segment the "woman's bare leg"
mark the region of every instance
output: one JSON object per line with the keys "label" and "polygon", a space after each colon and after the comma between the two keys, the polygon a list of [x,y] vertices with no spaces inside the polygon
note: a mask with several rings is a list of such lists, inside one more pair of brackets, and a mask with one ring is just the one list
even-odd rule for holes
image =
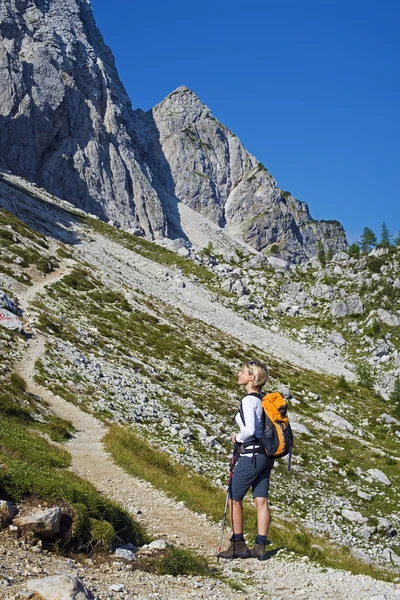
{"label": "woman's bare leg", "polygon": [[266,536],[268,532],[270,521],[270,511],[268,501],[266,498],[260,497],[256,497],[254,500],[257,511],[258,529],[258,535]]}
{"label": "woman's bare leg", "polygon": [[242,502],[229,499],[229,512],[232,530],[233,534],[243,534],[243,513]]}

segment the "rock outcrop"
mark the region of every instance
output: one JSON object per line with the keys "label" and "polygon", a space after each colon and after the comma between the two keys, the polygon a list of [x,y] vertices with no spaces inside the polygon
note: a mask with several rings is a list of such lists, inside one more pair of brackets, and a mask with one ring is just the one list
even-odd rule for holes
{"label": "rock outcrop", "polygon": [[89,0],[5,0],[0,4],[0,160],[3,166],[43,187],[48,191],[105,220],[153,238],[178,237],[190,238],[182,228],[179,204],[183,203],[235,237],[241,238],[256,250],[268,250],[275,245],[274,252],[297,262],[315,255],[320,241],[325,251],[335,252],[347,247],[343,227],[336,221],[316,221],[311,218],[307,205],[280,189],[266,168],[247,151],[235,135],[215,119],[211,112],[191,90],[182,85],[151,111],[132,110],[131,103],[117,73],[112,55],[96,26]]}

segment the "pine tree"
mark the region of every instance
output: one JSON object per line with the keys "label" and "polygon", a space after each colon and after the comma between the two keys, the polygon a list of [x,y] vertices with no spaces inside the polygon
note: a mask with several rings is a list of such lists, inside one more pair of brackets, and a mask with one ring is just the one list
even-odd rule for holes
{"label": "pine tree", "polygon": [[322,267],[325,268],[327,260],[326,259],[326,254],[321,240],[318,240],[317,245],[317,257],[320,262]]}
{"label": "pine tree", "polygon": [[365,227],[362,234],[359,242],[358,242],[362,252],[367,254],[372,248],[376,246],[377,242],[377,238],[375,234],[371,228]]}
{"label": "pine tree", "polygon": [[360,246],[356,243],[354,243],[350,245],[347,250],[349,255],[354,258],[359,258],[360,254]]}
{"label": "pine tree", "polygon": [[389,248],[392,244],[392,234],[390,234],[389,230],[385,222],[383,222],[381,228],[381,237],[380,246],[384,248]]}
{"label": "pine tree", "polygon": [[394,384],[393,390],[390,395],[390,400],[395,404],[395,408],[396,412],[400,415],[400,377],[396,377]]}
{"label": "pine tree", "polygon": [[362,234],[359,242],[358,242],[363,253],[368,253],[377,243],[377,239],[375,234],[371,228],[367,227],[365,227]]}
{"label": "pine tree", "polygon": [[394,245],[399,247],[400,245],[400,232],[398,232],[398,233],[394,240]]}

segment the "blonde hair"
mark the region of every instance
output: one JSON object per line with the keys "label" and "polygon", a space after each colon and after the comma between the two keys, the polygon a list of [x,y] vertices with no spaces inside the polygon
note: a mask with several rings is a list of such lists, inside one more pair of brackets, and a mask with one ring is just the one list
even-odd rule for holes
{"label": "blonde hair", "polygon": [[267,383],[269,376],[269,371],[267,365],[264,364],[258,361],[251,361],[244,363],[242,368],[246,367],[250,373],[254,375],[253,386],[256,388],[261,390],[263,386]]}

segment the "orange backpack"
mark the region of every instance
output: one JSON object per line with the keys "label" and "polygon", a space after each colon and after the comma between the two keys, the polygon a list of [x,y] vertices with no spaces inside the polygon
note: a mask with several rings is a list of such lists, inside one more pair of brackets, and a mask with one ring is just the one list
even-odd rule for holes
{"label": "orange backpack", "polygon": [[287,415],[287,403],[279,392],[274,392],[265,395],[262,400],[262,406],[264,413],[264,430],[261,439],[261,443],[267,455],[273,458],[280,458],[289,454],[288,470],[290,471],[293,442],[293,435]]}

